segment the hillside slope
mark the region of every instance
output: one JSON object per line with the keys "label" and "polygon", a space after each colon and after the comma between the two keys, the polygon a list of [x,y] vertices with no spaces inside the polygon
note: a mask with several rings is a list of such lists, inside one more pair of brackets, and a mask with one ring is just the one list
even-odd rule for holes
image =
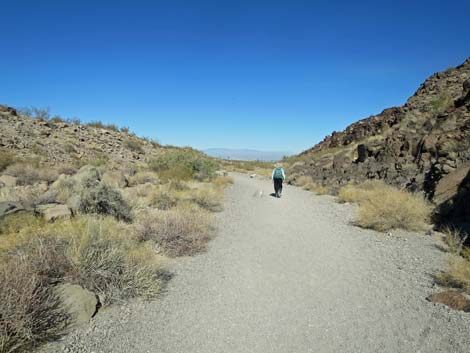
{"label": "hillside slope", "polygon": [[37,119],[18,113],[16,109],[0,104],[0,148],[10,151],[22,159],[38,159],[43,163],[51,165],[61,165],[65,164],[80,165],[98,161],[105,162],[111,162],[121,165],[138,165],[143,163],[145,159],[160,154],[164,148],[154,142],[140,138],[124,130],[97,127],[83,124],[76,124],[63,121],[58,121]]}
{"label": "hillside slope", "polygon": [[306,175],[310,176],[319,184],[330,187],[334,190],[340,186],[350,182],[360,182],[370,179],[381,179],[390,184],[413,191],[421,191],[437,205],[437,219],[449,218],[469,220],[470,208],[468,197],[470,186],[470,58],[461,65],[435,74],[425,81],[416,92],[403,106],[386,109],[381,113],[359,121],[347,127],[344,131],[334,132],[312,148],[295,157],[287,159],[289,172],[294,183],[299,176]]}

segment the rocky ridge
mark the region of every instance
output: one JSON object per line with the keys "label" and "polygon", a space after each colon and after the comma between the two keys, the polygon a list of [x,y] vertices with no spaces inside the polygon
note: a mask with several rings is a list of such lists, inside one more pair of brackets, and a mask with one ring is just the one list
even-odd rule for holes
{"label": "rocky ridge", "polygon": [[63,121],[41,120],[18,113],[16,109],[0,104],[0,149],[12,152],[21,159],[40,159],[42,163],[53,165],[61,165],[66,164],[83,165],[97,159],[114,162],[120,165],[124,164],[137,165],[143,163],[147,157],[160,153],[164,148],[144,139],[140,138],[129,132],[108,129],[79,124],[75,124]]}
{"label": "rocky ridge", "polygon": [[348,126],[344,131],[334,132],[312,148],[293,158],[287,160],[292,183],[301,175],[311,176],[318,184],[330,187],[334,190],[349,182],[362,182],[369,179],[380,179],[397,187],[424,194],[436,204],[436,218],[441,220],[451,218],[466,221],[470,220],[470,204],[469,200],[470,184],[470,59],[467,59],[463,64],[432,75],[423,83],[412,97],[402,106],[385,109],[382,113],[359,121]]}

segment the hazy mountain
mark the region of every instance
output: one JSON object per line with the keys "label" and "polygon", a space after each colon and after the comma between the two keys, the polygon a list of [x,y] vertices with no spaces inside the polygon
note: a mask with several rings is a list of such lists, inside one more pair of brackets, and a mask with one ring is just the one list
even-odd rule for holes
{"label": "hazy mountain", "polygon": [[237,160],[245,160],[250,161],[254,160],[269,161],[277,161],[281,159],[287,155],[291,155],[292,153],[284,151],[263,151],[251,149],[236,149],[216,148],[204,149],[203,152],[210,156],[218,158]]}

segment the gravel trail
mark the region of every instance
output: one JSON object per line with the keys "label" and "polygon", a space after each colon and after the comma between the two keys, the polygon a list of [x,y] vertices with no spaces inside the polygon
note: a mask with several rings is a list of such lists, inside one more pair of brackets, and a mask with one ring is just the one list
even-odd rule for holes
{"label": "gravel trail", "polygon": [[288,185],[281,200],[270,196],[272,190],[271,181],[234,174],[235,184],[228,188],[225,210],[217,216],[218,235],[210,244],[208,253],[177,261],[170,267],[175,275],[162,298],[149,303],[139,301],[101,311],[91,324],[44,348],[44,352],[112,352],[211,353],[394,352],[470,352],[470,314],[456,311],[425,301],[426,296],[439,290],[433,283],[432,274],[445,265],[446,254],[435,247],[433,237],[403,232],[383,234],[354,227],[351,223],[354,217],[355,206],[336,204],[332,197],[316,195]]}

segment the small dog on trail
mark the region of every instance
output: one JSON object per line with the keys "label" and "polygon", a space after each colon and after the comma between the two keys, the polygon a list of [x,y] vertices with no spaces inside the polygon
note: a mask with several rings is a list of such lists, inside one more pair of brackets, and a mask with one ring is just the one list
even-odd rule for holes
{"label": "small dog on trail", "polygon": [[253,197],[261,197],[259,198],[263,197],[263,191],[261,190],[257,190],[253,195]]}

